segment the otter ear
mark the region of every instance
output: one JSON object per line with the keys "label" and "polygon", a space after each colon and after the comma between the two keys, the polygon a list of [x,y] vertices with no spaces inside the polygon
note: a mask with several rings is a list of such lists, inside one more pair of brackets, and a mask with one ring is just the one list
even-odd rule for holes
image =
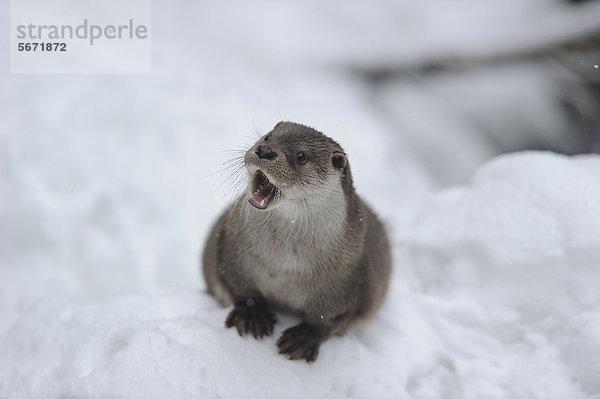
{"label": "otter ear", "polygon": [[339,152],[334,152],[331,159],[333,167],[340,169],[344,169],[347,163],[346,157],[343,153]]}

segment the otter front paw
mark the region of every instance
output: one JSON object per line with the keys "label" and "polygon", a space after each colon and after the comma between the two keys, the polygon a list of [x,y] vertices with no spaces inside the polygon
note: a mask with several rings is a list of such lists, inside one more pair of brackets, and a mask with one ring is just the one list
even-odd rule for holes
{"label": "otter front paw", "polygon": [[284,332],[277,342],[279,353],[286,354],[288,359],[296,360],[304,358],[308,363],[312,363],[316,361],[318,355],[320,344],[327,339],[327,334],[321,329],[304,322],[288,329]]}
{"label": "otter front paw", "polygon": [[236,302],[234,308],[229,314],[224,325],[228,328],[235,326],[240,336],[245,336],[248,331],[252,332],[255,338],[262,339],[263,335],[271,335],[273,331],[273,327],[276,320],[275,314],[271,311],[263,298],[248,298]]}

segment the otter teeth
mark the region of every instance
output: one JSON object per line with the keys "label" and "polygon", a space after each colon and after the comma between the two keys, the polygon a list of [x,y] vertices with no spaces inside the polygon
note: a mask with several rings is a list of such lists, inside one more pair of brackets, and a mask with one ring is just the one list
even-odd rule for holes
{"label": "otter teeth", "polygon": [[270,202],[274,197],[277,191],[276,186],[270,182],[266,176],[259,170],[256,175],[254,180],[255,188],[252,192],[251,196],[249,199],[250,204],[255,207],[261,209],[266,209]]}

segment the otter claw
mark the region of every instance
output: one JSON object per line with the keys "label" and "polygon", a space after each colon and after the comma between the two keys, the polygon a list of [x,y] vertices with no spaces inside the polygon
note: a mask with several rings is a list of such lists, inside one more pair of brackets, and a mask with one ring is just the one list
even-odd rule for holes
{"label": "otter claw", "polygon": [[316,361],[318,354],[320,345],[326,338],[326,334],[320,329],[306,323],[302,323],[294,327],[287,329],[282,335],[277,342],[278,352],[285,355],[288,359],[293,360],[304,359],[311,364]]}
{"label": "otter claw", "polygon": [[270,311],[264,299],[258,298],[249,298],[249,299],[238,301],[226,319],[225,325],[226,329],[235,326],[240,336],[245,336],[248,332],[252,332],[253,336],[258,340],[262,339],[263,335],[270,335],[273,330],[273,326],[276,321],[274,313]]}

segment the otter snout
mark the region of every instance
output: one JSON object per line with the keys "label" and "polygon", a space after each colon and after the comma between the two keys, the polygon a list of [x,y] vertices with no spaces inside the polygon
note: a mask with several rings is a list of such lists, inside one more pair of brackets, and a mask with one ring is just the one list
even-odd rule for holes
{"label": "otter snout", "polygon": [[255,152],[259,159],[273,160],[277,157],[277,153],[273,151],[272,150],[269,146],[259,146]]}

